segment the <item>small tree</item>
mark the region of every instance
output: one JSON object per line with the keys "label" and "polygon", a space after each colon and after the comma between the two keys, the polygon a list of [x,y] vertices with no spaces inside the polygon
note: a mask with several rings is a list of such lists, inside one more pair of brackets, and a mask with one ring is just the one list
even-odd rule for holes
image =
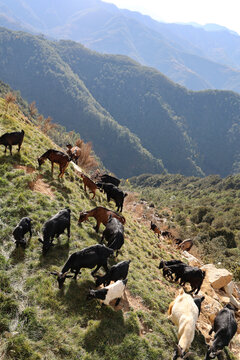
{"label": "small tree", "polygon": [[92,169],[98,167],[98,163],[95,158],[92,154],[92,143],[90,142],[86,143],[85,144],[83,140],[79,139],[76,142],[76,146],[78,146],[81,150],[81,154],[77,162],[79,166],[85,169]]}
{"label": "small tree", "polygon": [[49,115],[49,117],[45,119],[43,115],[39,115],[37,119],[38,126],[40,129],[44,134],[48,134],[51,130],[56,128],[57,126],[57,124],[52,123],[52,119]]}
{"label": "small tree", "polygon": [[38,111],[36,107],[36,102],[34,101],[30,104],[29,105],[29,110],[31,117],[37,116],[36,115]]}
{"label": "small tree", "polygon": [[7,113],[10,105],[11,104],[15,103],[16,99],[16,94],[15,96],[12,92],[8,92],[5,96],[6,109],[6,113]]}

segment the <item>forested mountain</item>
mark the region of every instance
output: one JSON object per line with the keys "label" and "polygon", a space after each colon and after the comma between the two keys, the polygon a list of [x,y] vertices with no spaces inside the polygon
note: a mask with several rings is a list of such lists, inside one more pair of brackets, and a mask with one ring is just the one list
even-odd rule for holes
{"label": "forested mountain", "polygon": [[84,140],[93,142],[94,149],[101,158],[105,166],[120,176],[127,177],[147,172],[158,173],[166,170],[172,173],[181,173],[187,175],[200,175],[216,173],[222,176],[238,172],[240,168],[240,150],[239,146],[240,134],[240,95],[226,91],[211,91],[193,92],[173,83],[155,69],[144,67],[126,57],[99,54],[89,50],[77,43],[69,41],[49,41],[40,36],[33,36],[28,34],[0,29],[0,77],[15,89],[19,89],[24,97],[30,102],[35,100],[41,113],[52,116],[55,121],[66,126],[68,130],[73,129],[80,133]]}
{"label": "forested mountain", "polygon": [[83,82],[60,57],[56,52],[54,44],[47,41],[39,37],[34,37],[30,35],[17,33],[2,30],[1,33],[1,79],[10,84],[16,89],[20,89],[25,98],[31,101],[36,100],[38,107],[43,114],[52,116],[54,120],[64,125],[70,130],[75,129],[80,131],[83,138],[92,141],[94,145],[94,149],[98,152],[105,165],[113,171],[124,176],[128,176],[128,174],[141,173],[143,168],[148,172],[162,172],[163,168],[162,163],[158,160],[153,158],[153,156],[141,146],[139,139],[127,129],[119,125],[111,116],[93,97],[88,90]]}
{"label": "forested mountain", "polygon": [[79,1],[71,0],[44,0],[40,1],[24,0],[0,0],[0,25],[16,30],[19,23],[19,30],[27,29],[33,32],[42,33],[51,37],[61,39],[69,39],[80,42],[89,48],[104,53],[121,54],[129,56],[144,65],[151,66],[156,68],[174,81],[193,90],[210,89],[222,89],[240,91],[240,36],[224,28],[215,26],[199,27],[190,25],[170,24],[161,23],[139,13],[119,9],[114,5],[98,0],[83,0]]}

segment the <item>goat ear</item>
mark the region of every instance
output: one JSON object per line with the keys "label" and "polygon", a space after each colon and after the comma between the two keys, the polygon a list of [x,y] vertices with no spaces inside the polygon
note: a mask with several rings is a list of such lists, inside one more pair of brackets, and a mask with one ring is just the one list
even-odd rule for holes
{"label": "goat ear", "polygon": [[39,239],[37,240],[43,244],[44,243],[42,239],[41,238],[37,238]]}

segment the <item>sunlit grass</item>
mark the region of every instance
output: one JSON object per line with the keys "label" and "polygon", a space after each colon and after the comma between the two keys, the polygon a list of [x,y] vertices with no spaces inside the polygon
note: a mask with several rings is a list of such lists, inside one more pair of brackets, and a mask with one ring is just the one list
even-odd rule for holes
{"label": "sunlit grass", "polygon": [[[103,306],[97,301],[86,301],[88,288],[95,288],[94,280],[88,269],[83,269],[79,280],[67,279],[62,290],[58,289],[56,278],[49,273],[54,270],[60,271],[70,254],[100,241],[103,225],[97,235],[93,228],[94,220],[77,225],[80,210],[90,209],[98,205],[114,208],[114,203],[108,204],[102,194],[98,193],[97,200],[89,200],[89,195],[84,193],[81,181],[77,178],[70,164],[62,180],[57,179],[58,170],[56,166],[53,178],[50,173],[50,163],[46,162],[39,172],[36,159],[49,148],[56,148],[49,138],[38,132],[34,126],[22,119],[21,114],[12,112],[6,116],[1,115],[2,99],[0,102],[1,132],[23,129],[26,133],[20,154],[16,154],[16,147],[13,148],[13,156],[4,155],[2,145],[0,149],[0,240],[1,244],[0,253],[0,330],[2,339],[0,343],[0,358],[20,360],[54,360],[59,359],[80,360],[170,360],[177,340],[175,328],[166,317],[167,307],[174,296],[173,289],[162,277],[157,267],[161,257],[167,258],[171,256],[158,246],[158,240],[149,229],[135,221],[130,213],[123,211],[127,221],[125,226],[126,238],[117,260],[110,259],[110,265],[122,260],[131,259],[127,287],[132,297],[140,297],[142,308],[116,311],[112,307]],[[55,246],[43,257],[41,247],[37,239],[41,233],[44,222],[50,217],[66,206],[71,208],[71,235],[69,243],[66,234],[61,235],[59,242],[55,240]],[[26,249],[16,248],[12,236],[12,231],[22,216],[30,216],[33,221],[33,236]],[[37,179],[40,174],[45,183],[49,185],[53,195],[52,198],[42,193],[30,190],[29,184]],[[195,359],[203,359],[202,337],[198,334],[194,343]],[[25,167],[31,167],[35,171],[27,173]]]}

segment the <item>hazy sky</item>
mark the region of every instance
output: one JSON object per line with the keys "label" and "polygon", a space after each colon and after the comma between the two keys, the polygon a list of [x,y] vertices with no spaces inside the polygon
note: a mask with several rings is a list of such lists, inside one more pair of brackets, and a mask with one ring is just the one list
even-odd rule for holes
{"label": "hazy sky", "polygon": [[202,25],[209,23],[213,23],[224,26],[239,33],[240,35],[240,0],[203,0],[199,1],[195,0],[102,0],[114,4],[118,7],[141,12],[142,14],[146,14],[157,20],[167,22],[196,22]]}

